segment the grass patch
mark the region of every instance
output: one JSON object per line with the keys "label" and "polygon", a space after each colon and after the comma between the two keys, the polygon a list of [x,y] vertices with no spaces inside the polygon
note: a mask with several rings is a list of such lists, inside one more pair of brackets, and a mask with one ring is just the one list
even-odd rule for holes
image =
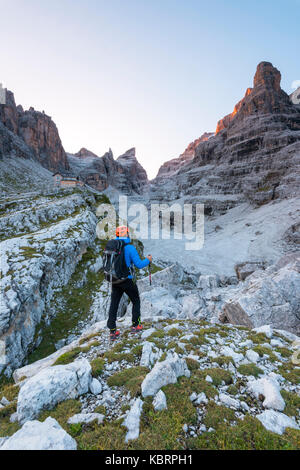
{"label": "grass patch", "polygon": [[100,405],[98,406],[94,409],[94,413],[99,413],[105,415],[106,413],[106,407],[104,405]]}
{"label": "grass patch", "polygon": [[11,415],[12,414],[16,411],[17,407],[16,402],[13,402],[8,405],[3,407],[4,408],[0,408],[0,418],[4,418]]}
{"label": "grass patch", "polygon": [[238,372],[243,375],[252,376],[256,377],[257,378],[260,374],[264,374],[263,370],[261,369],[253,363],[249,363],[251,364],[243,364],[238,367]]}
{"label": "grass patch", "polygon": [[194,371],[193,372],[190,378],[189,385],[190,393],[195,392],[198,394],[202,392],[205,393],[206,397],[210,398],[214,398],[217,394],[218,396],[218,391],[215,386],[210,383],[206,381],[201,370],[199,369]]}
{"label": "grass patch", "polygon": [[167,335],[170,336],[178,336],[182,333],[181,330],[180,330],[176,328],[173,328],[167,332]]}
{"label": "grass patch", "polygon": [[175,349],[173,350],[178,354],[180,354],[184,352],[183,348],[182,348],[178,345],[176,341],[170,341],[166,347],[167,350]]}
{"label": "grass patch", "polygon": [[183,448],[183,442],[180,442],[180,436],[182,433],[182,427],[184,423],[195,424],[197,419],[196,411],[189,398],[191,392],[189,388],[189,378],[181,377],[176,384],[171,384],[162,388],[167,397],[168,409],[160,412],[155,412],[152,405],[152,397],[149,397],[145,400],[141,419],[141,432],[139,440],[134,442],[133,447],[138,450],[141,449],[174,450]]}
{"label": "grass patch", "polygon": [[289,416],[292,416],[297,418],[299,417],[300,401],[300,397],[295,393],[289,392],[285,390],[281,390],[281,394],[286,404],[285,408],[283,412]]}
{"label": "grass patch", "polygon": [[14,385],[12,381],[8,379],[4,378],[1,380],[0,387],[0,398],[4,397],[10,402],[16,399],[18,395],[20,388],[18,385]]}
{"label": "grass patch", "polygon": [[68,351],[60,356],[58,358],[53,365],[53,366],[58,365],[63,365],[68,364],[74,361],[82,351],[83,350],[79,347],[77,347],[70,351]]}
{"label": "grass patch", "polygon": [[215,358],[211,358],[211,362],[215,362],[220,366],[227,365],[231,363],[233,363],[233,361],[232,357],[226,356],[222,356]]}
{"label": "grass patch", "polygon": [[231,409],[222,405],[217,405],[213,402],[208,402],[205,415],[203,419],[203,422],[208,429],[211,427],[215,429],[220,425],[224,423],[225,418],[227,422],[231,422],[236,419],[235,412]]}
{"label": "grass patch", "polygon": [[69,426],[67,422],[69,418],[76,414],[81,412],[81,402],[77,399],[71,399],[62,402],[58,404],[51,410],[46,410],[41,412],[38,418],[39,421],[43,421],[50,416],[58,421],[58,422],[65,430],[69,430]]}
{"label": "grass patch", "polygon": [[239,393],[239,389],[234,385],[229,385],[227,389],[227,393],[231,395],[237,395]]}
{"label": "grass patch", "polygon": [[286,380],[294,384],[299,385],[300,381],[300,368],[298,367],[290,361],[283,364],[278,367],[278,373],[282,375]]}
{"label": "grass patch", "polygon": [[282,357],[286,358],[290,358],[292,356],[293,352],[293,350],[292,352],[289,348],[283,347],[278,347],[275,349]]}
{"label": "grass patch", "polygon": [[108,378],[107,383],[110,387],[115,386],[123,386],[130,391],[132,396],[136,396],[140,394],[140,387],[145,377],[149,371],[147,367],[136,366],[116,373]]}
{"label": "grass patch", "polygon": [[237,425],[230,427],[225,422],[218,424],[215,432],[208,433],[204,433],[200,436],[188,440],[187,445],[189,449],[195,449],[202,450],[206,449],[213,450],[295,450],[299,449],[300,443],[300,431],[289,429],[281,436],[266,430],[262,424],[257,419],[250,416],[246,416],[243,421],[239,420]]}
{"label": "grass patch", "polygon": [[102,358],[96,358],[92,360],[90,364],[92,369],[92,376],[96,378],[103,373],[104,368],[105,364],[105,360]]}
{"label": "grass patch", "polygon": [[191,371],[199,369],[200,365],[199,362],[191,358],[185,358],[185,360],[189,370]]}
{"label": "grass patch", "polygon": [[213,385],[218,386],[220,386],[224,381],[227,386],[233,382],[232,376],[230,372],[221,368],[208,368],[210,369],[201,370],[200,372],[203,379],[207,376],[207,375],[211,377],[213,381]]}
{"label": "grass patch", "polygon": [[248,339],[252,341],[255,344],[260,344],[268,342],[269,344],[270,340],[265,334],[266,333],[251,333],[248,335]]}
{"label": "grass patch", "polygon": [[278,360],[278,359],[276,356],[268,347],[260,345],[258,345],[254,347],[253,350],[258,353],[260,357],[263,357],[264,354],[268,355],[271,362],[274,362]]}

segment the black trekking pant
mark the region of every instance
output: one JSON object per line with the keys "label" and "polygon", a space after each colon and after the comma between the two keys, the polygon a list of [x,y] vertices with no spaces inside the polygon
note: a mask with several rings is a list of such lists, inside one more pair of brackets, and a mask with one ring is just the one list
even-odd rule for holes
{"label": "black trekking pant", "polygon": [[140,319],[140,301],[139,292],[137,286],[132,279],[127,279],[119,284],[113,285],[112,287],[111,302],[109,312],[109,316],[107,326],[110,330],[114,330],[116,327],[116,320],[118,307],[122,296],[124,292],[127,294],[133,305],[132,310],[132,322],[133,326],[138,326]]}

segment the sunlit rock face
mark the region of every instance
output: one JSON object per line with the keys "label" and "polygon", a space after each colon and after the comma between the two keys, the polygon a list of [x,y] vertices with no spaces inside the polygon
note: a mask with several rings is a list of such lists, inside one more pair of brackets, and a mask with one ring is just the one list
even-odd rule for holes
{"label": "sunlit rock face", "polygon": [[[6,103],[0,105],[0,120],[5,127],[15,135],[21,138],[24,143],[28,146],[32,154],[29,156],[36,160],[49,170],[53,171],[61,169],[68,169],[68,164],[66,154],[62,145],[57,128],[51,117],[42,112],[35,111],[32,107],[25,112],[21,106],[16,106],[14,96],[12,92],[6,90]],[[16,147],[20,147],[15,142],[15,144],[5,148],[3,153],[7,154]],[[16,155],[28,158],[27,152],[23,152],[23,155]],[[6,139],[12,140],[10,136],[6,135]],[[3,143],[4,137],[1,139]]]}
{"label": "sunlit rock face", "polygon": [[160,167],[156,179],[154,180],[154,184],[157,178],[159,182],[159,178],[170,177],[175,172],[183,165],[194,158],[196,149],[199,144],[206,141],[215,134],[211,132],[205,132],[201,137],[190,143],[183,153],[178,157],[166,162]]}
{"label": "sunlit rock face", "polygon": [[300,105],[300,86],[290,95],[290,99],[292,103],[296,105]]}
{"label": "sunlit rock face", "polygon": [[[166,162],[151,186],[151,198],[158,200],[168,199],[172,200],[184,198],[185,202],[199,201],[205,204],[208,215],[222,213],[242,202],[250,202],[256,205],[264,204],[272,200],[295,196],[299,194],[300,180],[300,108],[292,103],[289,97],[280,87],[281,74],[270,62],[263,62],[258,65],[254,79],[253,88],[248,88],[244,97],[235,107],[233,112],[218,122],[216,135],[197,145],[194,157],[175,168],[174,161]],[[173,166],[174,170],[170,179],[165,178],[162,186],[162,177],[167,174],[166,169]]]}

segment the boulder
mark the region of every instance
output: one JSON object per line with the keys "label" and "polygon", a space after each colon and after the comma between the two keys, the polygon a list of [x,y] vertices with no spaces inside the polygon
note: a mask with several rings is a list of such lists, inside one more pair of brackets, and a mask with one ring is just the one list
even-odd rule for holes
{"label": "boulder", "polygon": [[92,378],[91,373],[91,367],[89,363],[85,358],[66,365],[60,365],[51,367],[43,370],[33,377],[27,380],[25,384],[22,386],[18,396],[17,407],[18,418],[21,423],[31,420],[38,416],[41,411],[45,409],[52,409],[58,403],[68,399],[75,398],[88,392]]}
{"label": "boulder", "polygon": [[97,413],[80,413],[74,415],[68,419],[68,424],[88,424],[97,421],[98,424],[102,424],[103,421],[105,417],[103,414]]}
{"label": "boulder", "polygon": [[101,393],[102,391],[102,386],[100,382],[95,378],[93,378],[90,384],[90,391],[92,394],[97,395]]}
{"label": "boulder", "polygon": [[240,408],[241,405],[239,400],[235,399],[228,395],[223,393],[220,393],[219,395],[219,399],[221,402],[223,404],[228,407],[236,409],[236,410]]}
{"label": "boulder", "polygon": [[250,261],[241,263],[235,265],[235,269],[237,276],[238,280],[243,281],[251,274],[255,271],[259,269],[265,269],[265,263],[263,262],[251,262]]}
{"label": "boulder", "polygon": [[285,407],[285,402],[282,397],[280,393],[280,387],[277,381],[272,377],[268,376],[259,379],[248,382],[247,386],[247,390],[252,394],[258,399],[263,399],[263,406],[266,408],[283,411]]}
{"label": "boulder", "polygon": [[27,421],[22,427],[22,428],[6,440],[0,448],[2,450],[76,450],[77,446],[76,442],[58,423],[55,419],[48,417],[43,423],[36,420],[32,421]]}
{"label": "boulder", "polygon": [[145,397],[154,395],[164,386],[172,383],[176,383],[178,377],[183,376],[190,377],[190,372],[188,368],[184,359],[180,359],[176,353],[172,356],[170,355],[166,360],[161,362],[157,362],[153,368],[150,373],[148,373],[143,381],[141,386],[142,392],[142,396]]}
{"label": "boulder", "polygon": [[155,410],[156,411],[160,411],[167,408],[167,405],[166,396],[162,390],[160,390],[155,396],[153,400],[153,406]]}
{"label": "boulder", "polygon": [[282,435],[286,428],[299,429],[299,427],[293,419],[284,414],[277,411],[271,410],[266,410],[255,417],[263,424],[266,429],[272,432]]}
{"label": "boulder", "polygon": [[125,438],[125,443],[128,443],[129,440],[134,440],[138,438],[139,436],[139,428],[141,412],[142,412],[143,402],[140,398],[136,398],[123,423],[123,427],[124,425],[126,427],[128,431]]}
{"label": "boulder", "polygon": [[147,342],[146,340],[143,345],[142,354],[140,361],[140,366],[151,368],[155,361],[161,356],[162,352],[156,348],[152,342]]}
{"label": "boulder", "polygon": [[273,328],[281,329],[283,328],[294,333],[300,333],[299,313],[300,309],[300,253],[297,252],[290,255],[285,256],[274,265],[263,271],[257,271],[248,277],[243,285],[235,291],[228,302],[226,302],[219,317],[222,322],[229,322],[235,324],[244,325],[250,327],[258,327],[268,324]]}

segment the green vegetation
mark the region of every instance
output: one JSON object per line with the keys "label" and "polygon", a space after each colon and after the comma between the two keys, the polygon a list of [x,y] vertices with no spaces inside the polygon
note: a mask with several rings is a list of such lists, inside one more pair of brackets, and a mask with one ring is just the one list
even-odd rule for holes
{"label": "green vegetation", "polygon": [[63,365],[68,364],[74,361],[80,353],[83,350],[79,347],[77,347],[63,354],[59,357],[58,358],[53,365]]}
{"label": "green vegetation", "polygon": [[249,375],[253,376],[257,378],[260,374],[264,374],[263,370],[260,369],[256,364],[252,363],[248,364],[243,364],[238,367],[238,372],[243,375]]}
{"label": "green vegetation", "polygon": [[201,376],[205,379],[207,375],[211,377],[213,382],[211,383],[216,386],[220,386],[224,381],[227,386],[233,382],[232,376],[230,372],[221,368],[207,368],[209,369],[201,370],[200,372]]}
{"label": "green vegetation", "polygon": [[228,365],[229,363],[233,363],[233,361],[232,357],[224,356],[220,356],[216,358],[211,358],[211,362],[214,362],[218,364],[219,366]]}
{"label": "green vegetation", "polygon": [[103,373],[104,368],[105,364],[105,360],[102,358],[96,358],[92,360],[90,364],[92,369],[92,376],[96,378]]}
{"label": "green vegetation", "polygon": [[300,381],[300,369],[295,363],[294,365],[292,361],[290,361],[280,365],[277,372],[282,375],[285,379],[294,384],[299,385]]}
{"label": "green vegetation", "polygon": [[248,339],[252,341],[252,342],[256,344],[269,343],[270,341],[270,339],[264,334],[266,333],[255,333],[251,332],[248,336]]}
{"label": "green vegetation", "polygon": [[300,401],[300,396],[295,393],[290,392],[283,390],[281,390],[281,394],[286,404],[286,406],[283,412],[287,415],[290,416],[298,418],[299,417]]}
{"label": "green vegetation", "polygon": [[189,370],[191,371],[199,369],[200,364],[199,363],[199,362],[191,358],[187,358],[185,359]]}
{"label": "green vegetation", "polygon": [[278,347],[275,349],[282,357],[286,358],[290,358],[294,352],[289,349],[285,347]]}
{"label": "green vegetation", "polygon": [[274,362],[278,360],[275,354],[273,353],[271,349],[266,346],[258,345],[253,348],[254,351],[258,353],[260,357],[263,357],[264,354],[266,354],[269,356],[269,360],[272,362]]}
{"label": "green vegetation", "polygon": [[136,366],[116,373],[108,378],[107,383],[110,387],[115,386],[123,386],[129,390],[132,396],[136,396],[140,394],[140,387],[145,377],[149,371],[147,367]]}
{"label": "green vegetation", "polygon": [[247,415],[243,421],[239,420],[237,425],[231,427],[225,422],[215,425],[217,429],[213,432],[208,433],[204,433],[198,437],[189,439],[187,444],[189,449],[196,449],[203,450],[205,449],[214,450],[295,450],[299,449],[300,442],[299,431],[295,430],[289,429],[281,436],[277,434],[267,431],[261,423],[257,419]]}
{"label": "green vegetation", "polygon": [[227,389],[227,393],[229,393],[231,395],[237,395],[239,393],[239,389],[234,385],[229,385]]}
{"label": "green vegetation", "polygon": [[67,423],[68,419],[74,415],[81,412],[81,404],[79,400],[74,399],[70,399],[60,403],[56,405],[56,407],[51,410],[46,410],[40,413],[39,418],[38,416],[39,421],[43,421],[50,416],[58,421],[61,426],[66,429],[69,429],[69,425]]}

